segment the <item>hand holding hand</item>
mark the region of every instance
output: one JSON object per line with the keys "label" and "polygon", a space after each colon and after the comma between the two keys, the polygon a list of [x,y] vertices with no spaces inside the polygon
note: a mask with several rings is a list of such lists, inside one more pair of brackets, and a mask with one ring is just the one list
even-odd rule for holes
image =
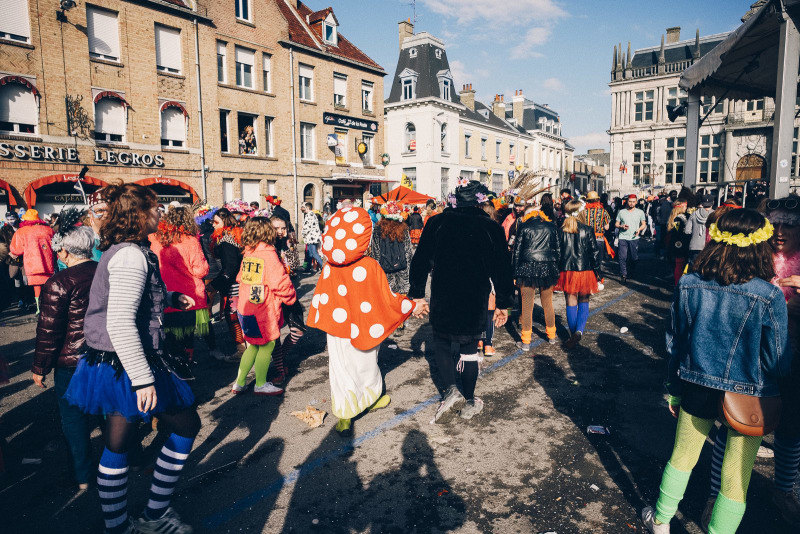
{"label": "hand holding hand", "polygon": [[423,298],[421,299],[414,299],[415,306],[414,310],[411,314],[416,318],[422,318],[430,313],[430,308],[428,302]]}
{"label": "hand holding hand", "polygon": [[183,310],[187,310],[194,306],[195,302],[193,298],[189,296],[184,294],[180,294],[177,299],[178,303],[178,307]]}
{"label": "hand holding hand", "polygon": [[680,405],[669,405],[669,411],[672,416],[677,419],[679,414],[680,409]]}
{"label": "hand holding hand", "polygon": [[44,383],[45,378],[43,375],[35,374],[37,373],[32,373],[32,377],[34,384],[40,388],[44,389],[47,387]]}
{"label": "hand holding hand", "polygon": [[136,390],[137,400],[137,407],[140,412],[146,413],[155,408],[157,403],[157,395],[154,386],[150,386]]}
{"label": "hand holding hand", "polygon": [[791,275],[791,276],[784,278],[778,280],[778,285],[781,287],[791,287],[796,288],[797,292],[800,293],[800,275]]}
{"label": "hand holding hand", "polygon": [[493,319],[494,321],[495,327],[501,327],[506,324],[509,315],[508,310],[504,309],[499,309],[499,308],[495,310]]}

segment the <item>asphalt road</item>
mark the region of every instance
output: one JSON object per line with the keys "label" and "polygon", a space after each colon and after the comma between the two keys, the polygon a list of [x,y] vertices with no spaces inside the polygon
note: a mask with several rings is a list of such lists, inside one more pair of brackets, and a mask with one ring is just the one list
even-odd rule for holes
{"label": "asphalt road", "polygon": [[[427,322],[412,319],[401,337],[390,338],[381,346],[379,361],[392,402],[389,407],[355,420],[353,438],[344,439],[334,431],[335,418],[329,414],[320,428],[310,429],[289,413],[311,404],[330,413],[325,335],[311,330],[288,361],[292,374],[284,396],[260,398],[249,393],[235,397],[228,392],[237,365],[212,362],[202,344],[198,349],[195,388],[204,425],[183,474],[173,505],[197,532],[362,532],[628,533],[645,532],[638,518],[641,508],[656,499],[662,470],[672,448],[675,422],[667,411],[662,385],[665,365],[664,328],[671,294],[662,267],[646,261],[640,279],[623,286],[608,278],[605,291],[592,298],[588,330],[580,347],[569,352],[544,342],[541,307],[535,313],[534,349],[525,355],[515,349],[516,330],[509,326],[496,334],[497,357],[487,359],[476,392],[487,404],[484,411],[469,422],[457,420],[444,426],[430,424],[438,401],[435,366],[428,347],[432,332]],[[4,532],[102,532],[99,504],[94,489],[79,494],[70,479],[66,446],[61,436],[53,390],[36,389],[29,377],[35,327],[32,316],[18,316],[8,309],[0,317],[0,353],[9,361],[12,383],[0,387],[0,437],[6,472],[0,474],[0,529]],[[771,503],[772,459],[758,459],[750,490],[748,510],[739,533],[790,533]],[[703,453],[671,531],[697,533],[708,485],[709,446]],[[129,508],[136,515],[143,509],[155,455],[166,435],[142,428],[144,450],[137,470],[130,474]],[[563,299],[555,299],[560,337],[566,338]],[[586,433],[587,425],[604,425],[612,432],[607,436]],[[299,289],[308,302],[315,279],[308,278]],[[99,429],[94,432],[95,457],[102,449]]]}

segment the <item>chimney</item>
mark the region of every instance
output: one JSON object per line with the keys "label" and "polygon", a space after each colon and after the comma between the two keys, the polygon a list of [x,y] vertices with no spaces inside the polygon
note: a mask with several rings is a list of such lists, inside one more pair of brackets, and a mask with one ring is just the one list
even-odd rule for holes
{"label": "chimney", "polygon": [[414,34],[413,30],[414,28],[413,24],[410,22],[410,19],[398,23],[399,35],[399,45],[402,50],[403,43],[405,39],[413,36]]}
{"label": "chimney", "polygon": [[681,28],[676,26],[677,27],[671,27],[666,29],[666,37],[667,35],[666,43],[669,44],[677,43],[680,39],[680,34]]}
{"label": "chimney", "polygon": [[665,44],[664,37],[662,34],[660,49],[658,59],[657,73],[660,75],[665,73]]}
{"label": "chimney", "polygon": [[472,111],[476,110],[475,109],[475,92],[472,87],[472,84],[465,84],[459,94],[461,102],[464,106]]}
{"label": "chimney", "polygon": [[495,98],[492,104],[492,113],[501,119],[505,120],[505,110],[504,95],[498,95],[495,95]]}
{"label": "chimney", "polygon": [[523,122],[524,102],[525,98],[524,97],[523,90],[519,89],[521,90],[516,91],[512,101],[512,114],[518,126],[523,127]]}

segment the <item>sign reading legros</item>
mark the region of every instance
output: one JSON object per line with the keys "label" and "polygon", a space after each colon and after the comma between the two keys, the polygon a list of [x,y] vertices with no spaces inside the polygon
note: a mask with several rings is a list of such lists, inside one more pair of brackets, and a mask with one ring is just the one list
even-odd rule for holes
{"label": "sign reading legros", "polygon": [[368,131],[376,132],[378,128],[378,122],[359,118],[324,112],[323,115],[323,122],[326,124],[332,124],[339,127],[350,128]]}
{"label": "sign reading legros", "polygon": [[[0,158],[23,160],[80,163],[80,157],[76,147],[55,147],[43,145],[31,145],[0,143]],[[98,164],[149,167],[164,167],[164,161],[162,154],[152,154],[146,153],[142,154],[124,151],[105,149],[94,149],[94,162]]]}

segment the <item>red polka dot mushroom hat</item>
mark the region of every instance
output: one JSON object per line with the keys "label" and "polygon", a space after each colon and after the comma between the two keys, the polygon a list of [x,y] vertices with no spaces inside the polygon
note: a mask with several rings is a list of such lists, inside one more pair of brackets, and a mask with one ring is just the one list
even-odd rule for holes
{"label": "red polka dot mushroom hat", "polygon": [[413,301],[390,290],[385,273],[374,259],[366,256],[372,234],[372,223],[367,211],[361,208],[353,207],[340,209],[330,217],[322,237],[322,253],[328,261],[323,268],[313,298],[307,321],[307,325],[321,330],[335,337],[349,339],[355,348],[365,351],[376,347],[409,317],[414,307]]}

